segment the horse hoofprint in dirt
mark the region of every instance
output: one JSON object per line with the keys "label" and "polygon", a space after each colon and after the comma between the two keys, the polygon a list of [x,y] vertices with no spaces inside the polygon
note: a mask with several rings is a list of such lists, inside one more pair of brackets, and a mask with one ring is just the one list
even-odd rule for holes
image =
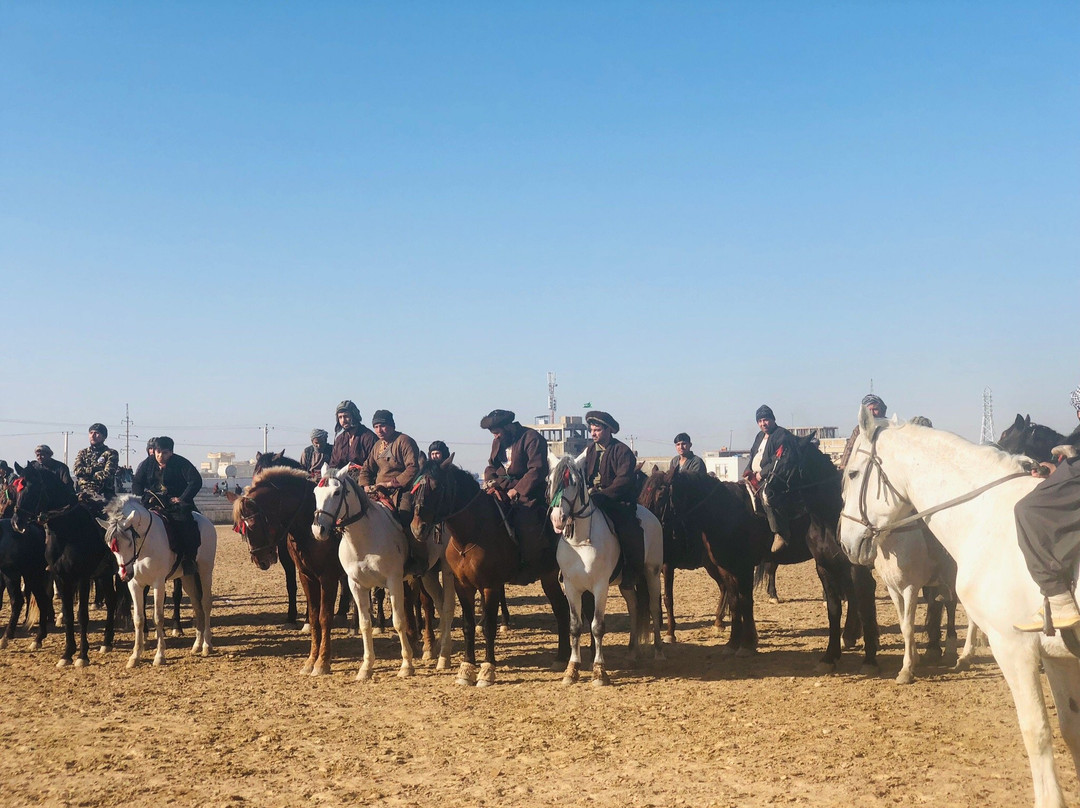
{"label": "horse hoofprint in dirt", "polygon": [[[580,640],[583,627],[582,594],[590,591],[594,600],[594,616],[591,628],[594,641],[593,685],[610,685],[603,655],[607,595],[620,557],[620,547],[607,518],[589,496],[583,473],[574,458],[567,456],[559,460],[551,459],[552,471],[549,480],[549,498],[552,502],[551,519],[556,532],[561,534],[556,553],[571,614],[570,630],[571,656],[562,682],[569,685],[578,680],[580,664]],[[657,659],[663,659],[660,625],[660,573],[663,562],[663,532],[658,520],[645,506],[637,505],[637,511],[645,536],[645,567],[642,581],[632,580],[621,574],[617,579],[630,616],[630,634],[629,659],[635,659],[645,630],[652,620],[654,654]]]}
{"label": "horse hoofprint in dirt", "polygon": [[176,563],[177,558],[169,546],[166,528],[162,517],[147,510],[135,495],[120,495],[106,507],[107,520],[98,520],[106,532],[106,541],[117,561],[120,577],[129,587],[133,605],[135,644],[126,667],[133,668],[140,662],[145,643],[146,619],[143,591],[146,586],[153,588],[157,650],[152,664],[159,666],[165,663],[164,607],[167,595],[166,582],[179,577],[193,607],[195,640],[190,653],[207,657],[213,651],[210,624],[213,574],[216,557],[217,535],[213,524],[201,513],[193,513],[200,535],[200,545],[195,559],[199,575],[184,576]]}
{"label": "horse hoofprint in dirt", "polygon": [[925,517],[929,527],[957,563],[956,593],[970,616],[984,632],[1013,696],[1031,768],[1037,808],[1062,808],[1065,804],[1054,766],[1051,730],[1039,674],[1040,662],[1046,672],[1057,708],[1061,730],[1076,767],[1080,768],[1080,661],[1068,651],[1061,637],[1019,632],[1013,626],[1030,618],[1044,600],[1029,573],[1018,543],[1013,507],[1039,482],[1025,475],[1021,460],[988,446],[976,446],[953,434],[919,426],[873,419],[864,408],[860,414],[860,433],[845,475],[845,502],[840,531],[843,548],[857,563],[867,563],[880,536],[914,510],[921,513],[999,482],[976,496]]}

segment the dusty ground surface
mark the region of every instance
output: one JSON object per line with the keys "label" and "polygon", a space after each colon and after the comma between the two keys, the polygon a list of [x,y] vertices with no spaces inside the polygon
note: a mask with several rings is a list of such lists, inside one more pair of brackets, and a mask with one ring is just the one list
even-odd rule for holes
{"label": "dusty ground surface", "polygon": [[[811,565],[780,570],[781,604],[759,604],[760,654],[747,660],[724,656],[710,624],[716,588],[702,572],[680,572],[676,579],[676,614],[681,626],[678,645],[665,647],[666,659],[631,668],[624,666],[628,623],[621,599],[613,598],[611,652],[613,687],[560,686],[553,663],[553,622],[537,586],[512,590],[509,604],[517,626],[499,642],[498,683],[488,690],[458,687],[452,674],[421,666],[413,679],[397,679],[397,639],[376,637],[378,661],[374,682],[355,682],[361,643],[339,631],[331,677],[300,677],[308,640],[280,627],[285,608],[282,570],[257,571],[231,530],[221,528],[213,623],[217,653],[207,660],[187,655],[187,639],[170,639],[168,666],[124,669],[133,636],[121,633],[115,651],[84,669],[56,669],[62,637],[50,634],[43,651],[31,653],[23,636],[0,656],[0,802],[4,805],[237,805],[537,806],[565,805],[694,806],[840,805],[1018,806],[1032,803],[1028,767],[1008,690],[985,648],[973,670],[960,675],[942,667],[929,667],[912,687],[894,685],[902,650],[894,612],[880,585],[878,607],[883,632],[882,677],[859,676],[860,656],[849,651],[833,676],[813,674],[824,644],[825,609]],[[1057,762],[1071,803],[1080,798],[1063,744],[1056,736]],[[460,630],[455,626],[455,669],[461,658]],[[101,613],[94,613],[95,643],[100,644]]]}

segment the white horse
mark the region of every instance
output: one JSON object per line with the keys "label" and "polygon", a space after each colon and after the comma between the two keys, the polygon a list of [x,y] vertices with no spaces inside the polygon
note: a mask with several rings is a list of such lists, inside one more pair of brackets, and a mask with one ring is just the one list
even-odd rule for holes
{"label": "white horse", "polygon": [[570,626],[571,654],[562,682],[567,685],[578,681],[580,665],[580,640],[583,627],[582,612],[582,594],[590,591],[594,601],[594,615],[591,627],[594,649],[592,684],[599,686],[611,684],[603,658],[603,639],[605,632],[606,603],[610,582],[616,580],[627,605],[630,621],[629,659],[635,659],[651,615],[654,638],[654,657],[663,659],[660,625],[660,575],[663,562],[663,532],[659,520],[644,506],[637,506],[637,516],[643,527],[645,539],[645,567],[643,571],[648,600],[647,608],[640,608],[638,582],[620,574],[615,578],[615,569],[620,557],[619,543],[607,518],[591,498],[581,469],[574,457],[566,456],[556,462],[552,456],[549,492],[552,526],[561,534],[556,553],[571,614]]}
{"label": "white horse", "polygon": [[198,585],[193,574],[185,576],[177,565],[177,555],[170,549],[165,525],[160,516],[147,510],[136,495],[117,496],[106,508],[107,519],[97,521],[106,530],[106,540],[117,561],[121,580],[127,583],[131,595],[135,638],[134,650],[127,663],[127,668],[134,668],[140,661],[145,646],[146,624],[144,586],[153,588],[157,650],[152,664],[159,666],[165,664],[165,644],[164,615],[167,581],[180,578],[193,608],[195,640],[190,653],[208,656],[213,651],[210,624],[213,575],[216,557],[217,535],[214,525],[201,513],[193,513],[200,535],[200,545],[197,553]]}
{"label": "white horse", "polygon": [[857,563],[869,563],[877,543],[913,509],[921,514],[936,537],[957,563],[956,591],[968,614],[983,630],[1012,693],[1032,772],[1036,808],[1064,808],[1064,800],[1054,767],[1051,729],[1039,675],[1040,661],[1046,672],[1057,708],[1061,730],[1076,767],[1080,772],[1080,661],[1067,650],[1060,632],[1052,636],[1017,631],[1013,626],[1028,620],[1044,601],[1029,573],[1019,546],[1013,507],[1039,483],[1024,472],[1020,459],[988,446],[977,446],[949,433],[914,425],[873,419],[864,408],[860,413],[860,432],[844,480],[845,503],[839,536],[846,553]]}
{"label": "white horse", "polygon": [[[413,650],[406,631],[406,607],[404,589],[404,568],[408,553],[408,538],[393,512],[387,507],[371,500],[359,485],[342,469],[335,474],[324,467],[323,476],[315,489],[316,510],[312,531],[316,540],[325,541],[342,531],[339,554],[359,616],[364,653],[357,680],[370,680],[375,659],[370,604],[371,589],[383,587],[390,596],[393,625],[400,639],[402,662],[397,676],[406,677],[414,674]],[[454,588],[448,585],[440,587],[436,573],[429,571],[424,578],[425,588],[441,606],[439,610],[440,649],[437,670],[449,669],[451,649],[451,624],[454,612]],[[429,546],[429,570],[441,559]],[[445,581],[451,580],[445,561],[441,561]]]}

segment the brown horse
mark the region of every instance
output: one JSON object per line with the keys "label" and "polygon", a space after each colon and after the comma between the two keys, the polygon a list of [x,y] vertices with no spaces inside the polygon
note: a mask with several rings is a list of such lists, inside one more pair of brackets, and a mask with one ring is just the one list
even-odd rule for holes
{"label": "brown horse", "polygon": [[331,635],[337,591],[343,571],[338,555],[338,540],[316,541],[311,531],[315,511],[314,482],[305,471],[276,465],[258,472],[249,487],[233,504],[234,529],[246,539],[254,563],[265,571],[278,560],[278,546],[283,537],[300,576],[308,606],[308,621],[311,627],[311,649],[302,671],[312,675],[329,674],[331,669]]}
{"label": "brown horse", "polygon": [[[483,493],[473,475],[451,464],[452,456],[441,463],[428,461],[423,467],[415,488],[415,514],[412,527],[415,537],[424,537],[437,524],[445,522],[449,532],[445,556],[454,574],[456,591],[462,608],[465,640],[465,658],[456,680],[458,684],[488,686],[495,682],[495,658],[494,647],[499,604],[505,597],[505,584],[529,584],[538,577],[556,618],[558,641],[556,668],[561,671],[570,657],[569,607],[558,581],[558,569],[553,546],[544,555],[540,566],[527,581],[521,574],[518,549],[493,498]],[[475,622],[474,604],[477,591],[481,592],[484,615],[485,660],[478,673],[475,654]]]}
{"label": "brown horse", "polygon": [[663,530],[664,562],[663,568],[664,582],[664,606],[667,616],[665,642],[676,643],[673,597],[674,573],[676,569],[694,570],[703,567],[717,584],[719,591],[714,627],[718,635],[724,627],[723,614],[731,609],[737,588],[737,581],[729,572],[718,567],[709,556],[702,534],[688,534],[673,514],[670,498],[670,491],[672,472],[662,472],[654,465],[652,474],[647,477],[642,488],[638,501],[652,512],[661,523]]}

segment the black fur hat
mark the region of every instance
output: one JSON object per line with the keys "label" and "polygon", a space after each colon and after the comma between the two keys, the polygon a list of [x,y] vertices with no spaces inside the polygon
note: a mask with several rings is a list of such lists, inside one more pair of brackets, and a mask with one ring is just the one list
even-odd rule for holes
{"label": "black fur hat", "polygon": [[88,429],[88,432],[96,431],[102,434],[104,438],[108,438],[108,432],[107,428],[103,423],[97,422],[98,423],[91,424]]}
{"label": "black fur hat", "polygon": [[386,424],[393,428],[397,427],[396,426],[393,415],[391,411],[384,409],[379,409],[373,414],[371,423],[373,427],[380,424]]}
{"label": "black fur hat", "polygon": [[480,425],[482,429],[489,430],[506,427],[514,421],[515,417],[515,412],[499,409],[495,409],[481,420]]}
{"label": "black fur hat", "polygon": [[441,452],[444,459],[448,458],[451,455],[446,443],[440,440],[436,440],[431,443],[428,450],[429,458],[432,452],[437,451]]}
{"label": "black fur hat", "polygon": [[586,413],[586,421],[589,425],[595,423],[601,426],[607,427],[613,434],[617,434],[619,430],[619,423],[608,413],[603,411],[593,410]]}

